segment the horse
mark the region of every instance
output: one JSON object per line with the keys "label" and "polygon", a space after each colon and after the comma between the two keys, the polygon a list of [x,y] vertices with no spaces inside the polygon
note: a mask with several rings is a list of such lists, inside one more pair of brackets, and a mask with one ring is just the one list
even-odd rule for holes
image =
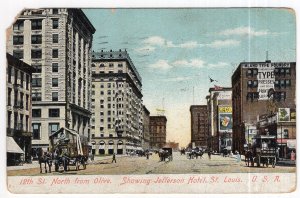
{"label": "horse", "polygon": [[183,149],[180,151],[181,155],[185,155],[185,149]]}
{"label": "horse", "polygon": [[52,156],[51,152],[44,152],[41,148],[38,153],[38,160],[40,167],[40,173],[42,173],[42,163],[44,163],[45,173],[47,173],[48,172],[47,169],[47,164],[49,168],[49,172],[50,174],[51,172],[52,160]]}
{"label": "horse", "polygon": [[253,156],[254,156],[252,151],[250,150],[245,150],[245,160],[246,166],[248,166],[249,168],[251,162],[251,166],[254,166],[254,160]]}

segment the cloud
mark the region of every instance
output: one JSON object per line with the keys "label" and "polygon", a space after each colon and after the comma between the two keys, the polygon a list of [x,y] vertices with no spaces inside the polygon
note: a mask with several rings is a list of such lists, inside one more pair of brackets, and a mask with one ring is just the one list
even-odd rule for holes
{"label": "cloud", "polygon": [[193,59],[189,60],[181,59],[183,60],[178,60],[173,62],[173,65],[177,66],[190,67],[196,67],[200,68],[204,66],[205,63],[206,62],[200,59]]}
{"label": "cloud", "polygon": [[163,46],[165,44],[166,40],[164,38],[157,36],[151,36],[153,37],[149,37],[144,40],[143,41],[144,44],[148,45],[152,45]]}
{"label": "cloud", "polygon": [[163,81],[170,82],[182,81],[186,81],[191,79],[191,77],[172,77],[174,78],[169,78],[163,79]]}
{"label": "cloud", "polygon": [[232,47],[239,46],[240,42],[240,41],[232,39],[228,39],[226,40],[216,40],[209,44],[206,44],[206,46],[213,48],[219,48],[228,47]]}
{"label": "cloud", "polygon": [[199,44],[195,41],[189,41],[181,44],[179,44],[179,47],[184,48],[191,48],[189,49],[195,48],[201,45]]}
{"label": "cloud", "polygon": [[216,64],[212,63],[208,64],[207,66],[210,68],[215,68],[228,66],[230,64],[223,62],[217,62],[219,63],[214,63]]}
{"label": "cloud", "polygon": [[254,28],[243,26],[244,27],[239,27],[231,29],[227,29],[219,33],[220,35],[229,36],[235,35],[238,36],[264,36],[270,34],[269,30],[260,30],[256,31]]}
{"label": "cloud", "polygon": [[155,47],[149,45],[145,45],[147,46],[144,46],[140,48],[135,49],[136,52],[144,54],[145,53],[151,52],[155,50]]}
{"label": "cloud", "polygon": [[167,60],[163,60],[161,59],[154,63],[149,65],[149,68],[155,69],[159,69],[166,70],[171,69],[173,66],[170,65]]}

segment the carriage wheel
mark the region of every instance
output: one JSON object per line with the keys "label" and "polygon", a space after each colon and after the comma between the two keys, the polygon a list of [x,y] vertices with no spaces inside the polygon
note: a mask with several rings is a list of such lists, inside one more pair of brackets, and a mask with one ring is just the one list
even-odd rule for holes
{"label": "carriage wheel", "polygon": [[275,157],[272,162],[272,167],[275,168],[276,164],[276,157]]}

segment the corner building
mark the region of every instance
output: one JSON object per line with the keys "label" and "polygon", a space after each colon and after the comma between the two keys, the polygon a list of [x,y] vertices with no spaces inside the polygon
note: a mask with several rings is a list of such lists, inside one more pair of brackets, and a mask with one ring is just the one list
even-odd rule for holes
{"label": "corner building", "polygon": [[167,120],[166,116],[150,116],[149,129],[150,127],[150,148],[153,149],[159,149],[165,146],[166,144],[166,128]]}
{"label": "corner building", "polygon": [[39,148],[47,149],[49,146],[49,135],[62,127],[76,131],[83,139],[88,140],[90,133],[90,119],[91,113],[90,109],[91,65],[91,51],[93,36],[95,29],[81,9],[49,8],[50,9],[29,9],[25,10],[21,13],[11,29],[11,35],[8,42],[7,51],[17,58],[22,60],[36,69],[32,76],[32,146],[34,149]]}
{"label": "corner building", "polygon": [[[233,149],[242,153],[244,145],[252,141],[248,137],[257,133],[257,124],[261,115],[270,115],[277,114],[279,108],[296,109],[296,62],[272,62],[268,60],[264,62],[242,62],[235,71],[232,76],[232,97],[233,119]],[[296,130],[294,122],[294,128],[290,129],[286,126],[281,126],[280,131],[287,130],[287,134],[290,134],[289,130]],[[270,135],[278,135],[275,129],[274,131],[270,131]],[[272,90],[272,97],[270,94]]]}
{"label": "corner building", "polygon": [[142,85],[142,80],[127,51],[113,51],[111,50],[107,52],[102,51],[93,53],[92,60],[92,123],[92,142],[95,154],[123,154],[134,151],[142,150],[143,126],[143,122]]}

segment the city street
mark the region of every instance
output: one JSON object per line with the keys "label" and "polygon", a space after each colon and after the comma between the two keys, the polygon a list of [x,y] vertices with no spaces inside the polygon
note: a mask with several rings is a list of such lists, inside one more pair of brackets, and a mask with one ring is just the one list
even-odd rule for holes
{"label": "city street", "polygon": [[[116,156],[117,163],[111,163],[112,158],[111,156],[99,157],[95,157],[95,161],[88,164],[86,169],[84,170],[80,166],[80,170],[76,172],[75,167],[70,167],[70,171],[62,173],[54,172],[46,174],[49,175],[68,175],[66,174],[75,175],[96,175],[100,174],[107,175],[132,174],[192,174],[190,173],[199,174],[230,173],[245,173],[249,172],[254,173],[292,173],[296,171],[296,166],[284,166],[280,163],[274,168],[270,167],[246,167],[244,161],[239,162],[238,163],[234,157],[223,157],[219,155],[212,155],[211,160],[209,160],[206,152],[201,159],[188,159],[186,155],[182,155],[178,152],[173,152],[173,161],[160,162],[157,154],[152,154],[148,161],[146,157],[130,156]],[[44,173],[40,174],[39,165],[35,162],[29,166],[25,164],[23,167],[8,167],[7,176],[19,176],[28,175],[32,176],[41,175],[47,175]],[[55,169],[52,165],[52,171]]]}

